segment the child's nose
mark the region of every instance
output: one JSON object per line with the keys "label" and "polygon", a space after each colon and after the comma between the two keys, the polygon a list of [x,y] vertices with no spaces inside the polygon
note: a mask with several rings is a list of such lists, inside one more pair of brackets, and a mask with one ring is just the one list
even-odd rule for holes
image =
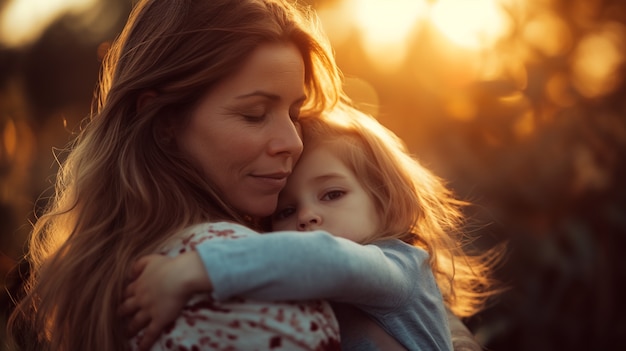
{"label": "child's nose", "polygon": [[302,212],[299,216],[298,221],[298,231],[309,231],[320,225],[321,225],[322,221],[321,217],[312,211],[308,210]]}

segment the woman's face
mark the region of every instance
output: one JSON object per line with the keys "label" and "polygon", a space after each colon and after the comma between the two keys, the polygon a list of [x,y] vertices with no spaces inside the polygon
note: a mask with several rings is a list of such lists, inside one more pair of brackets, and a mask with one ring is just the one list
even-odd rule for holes
{"label": "woman's face", "polygon": [[175,136],[182,151],[200,166],[206,176],[217,188],[225,202],[232,206],[242,214],[257,217],[269,215],[275,210],[278,196],[302,151],[302,143],[295,122],[298,117],[300,108],[305,98],[304,85],[305,70],[302,56],[295,46],[288,44],[273,43],[260,45],[236,74],[218,84],[204,96],[192,112],[190,120]]}

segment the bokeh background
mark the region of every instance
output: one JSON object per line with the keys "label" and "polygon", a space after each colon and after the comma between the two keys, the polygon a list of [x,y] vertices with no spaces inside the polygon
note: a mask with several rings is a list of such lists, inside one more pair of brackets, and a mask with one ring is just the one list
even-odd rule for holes
{"label": "bokeh background", "polygon": [[[346,77],[346,88],[357,103],[398,134],[417,157],[447,180],[460,197],[474,204],[467,210],[476,247],[482,250],[502,242],[508,242],[507,258],[496,274],[510,288],[491,303],[488,309],[465,322],[489,350],[624,350],[625,319],[626,241],[626,1],[616,0],[312,0],[332,41],[339,64]],[[0,340],[4,340],[4,321],[11,304],[10,293],[26,270],[19,262],[32,221],[51,190],[56,170],[55,151],[68,143],[88,114],[102,56],[121,28],[132,6],[131,0],[0,0],[0,285]]]}

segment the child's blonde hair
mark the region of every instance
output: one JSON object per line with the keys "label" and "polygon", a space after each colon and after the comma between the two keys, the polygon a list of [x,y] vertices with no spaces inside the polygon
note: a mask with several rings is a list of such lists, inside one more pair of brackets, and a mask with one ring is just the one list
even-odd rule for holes
{"label": "child's blonde hair", "polygon": [[457,316],[468,317],[482,309],[488,297],[496,293],[491,275],[494,266],[501,256],[501,249],[493,249],[480,255],[471,256],[463,250],[465,236],[461,230],[463,219],[461,209],[466,203],[455,198],[442,180],[418,162],[407,150],[404,143],[392,132],[383,126],[372,117],[350,106],[342,105],[320,118],[304,116],[300,119],[305,153],[321,144],[331,146],[333,151],[356,176],[366,191],[370,194],[381,217],[381,226],[373,237],[366,242],[394,238],[425,249],[430,255],[430,264],[447,305]]}

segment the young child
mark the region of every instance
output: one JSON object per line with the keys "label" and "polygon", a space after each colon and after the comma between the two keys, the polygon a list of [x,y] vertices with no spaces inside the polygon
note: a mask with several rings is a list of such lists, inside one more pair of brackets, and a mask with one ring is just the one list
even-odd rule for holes
{"label": "young child", "polygon": [[[273,233],[265,235],[244,235],[235,246],[222,240],[208,240],[191,247],[197,252],[206,271],[203,284],[174,284],[176,292],[164,298],[178,299],[181,306],[188,296],[201,290],[210,291],[215,301],[227,301],[235,297],[271,301],[323,299],[330,301],[339,322],[342,350],[380,349],[380,341],[370,339],[359,329],[365,319],[371,319],[405,348],[412,350],[452,350],[452,345],[446,315],[446,306],[458,316],[468,316],[478,311],[490,294],[492,283],[489,276],[497,251],[480,256],[467,256],[462,249],[460,202],[454,198],[443,182],[408,154],[402,142],[372,118],[348,106],[343,106],[323,118],[300,118],[305,149],[279,198],[277,210],[270,220]],[[138,272],[154,269],[151,280],[147,273],[139,276],[145,289],[140,293],[135,282],[128,288],[131,296],[153,294],[161,283],[174,278],[176,268],[152,255],[139,263]],[[198,235],[222,224],[201,224],[193,232]],[[254,232],[244,227],[230,224],[231,233]],[[145,311],[163,301],[160,296],[140,308]],[[179,256],[177,267],[186,266],[181,258],[197,256],[191,251]]]}

